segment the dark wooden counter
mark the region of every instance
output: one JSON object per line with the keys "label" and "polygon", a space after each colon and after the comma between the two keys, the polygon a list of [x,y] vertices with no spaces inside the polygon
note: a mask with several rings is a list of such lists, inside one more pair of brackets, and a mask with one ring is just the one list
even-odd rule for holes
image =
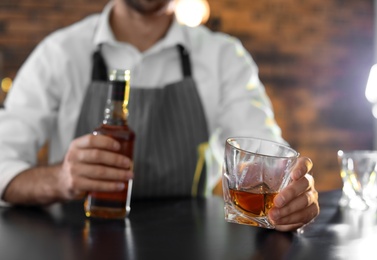
{"label": "dark wooden counter", "polygon": [[9,208],[0,208],[0,259],[9,260],[17,259],[40,260],[62,259],[66,260],[85,259],[207,259],[310,259],[362,259],[369,250],[373,250],[376,239],[376,214],[351,212],[341,209],[337,205],[341,194],[339,190],[320,193],[321,214],[313,223],[307,226],[302,234],[287,232],[280,232],[224,222],[223,201],[219,196],[203,200],[179,200],[133,201],[130,217],[124,221],[90,220],[85,218],[81,202],[55,205],[46,209],[17,207]]}

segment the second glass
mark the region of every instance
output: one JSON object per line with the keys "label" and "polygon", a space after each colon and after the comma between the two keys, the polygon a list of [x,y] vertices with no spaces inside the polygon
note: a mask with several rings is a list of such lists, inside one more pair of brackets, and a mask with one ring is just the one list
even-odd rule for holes
{"label": "second glass", "polygon": [[366,210],[370,208],[377,209],[377,151],[360,150],[346,151],[338,150],[338,159],[340,168],[340,172],[343,182],[343,195],[340,201],[340,205],[342,206],[360,210]]}

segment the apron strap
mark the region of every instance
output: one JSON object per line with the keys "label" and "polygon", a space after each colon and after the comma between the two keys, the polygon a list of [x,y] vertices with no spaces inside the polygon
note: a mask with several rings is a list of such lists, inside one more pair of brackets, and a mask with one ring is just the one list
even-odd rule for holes
{"label": "apron strap", "polygon": [[108,72],[106,63],[101,53],[101,46],[99,46],[99,49],[94,52],[92,56],[92,60],[93,64],[92,69],[92,75],[91,77],[92,81],[106,81],[108,80],[108,76],[107,74]]}
{"label": "apron strap", "polygon": [[181,59],[182,72],[184,77],[191,77],[192,74],[191,69],[191,64],[189,55],[187,51],[184,47],[183,45],[179,44],[177,45]]}
{"label": "apron strap", "polygon": [[[93,63],[92,70],[92,74],[91,78],[94,82],[94,80],[103,81],[107,81],[108,77],[107,72],[108,74],[107,66],[102,54],[101,53],[101,46],[99,46],[99,49],[94,52],[92,58]],[[181,59],[180,58],[181,62],[182,73],[185,78],[187,77],[191,77],[192,75],[190,58],[188,53],[184,46],[179,44],[180,45],[177,45]]]}

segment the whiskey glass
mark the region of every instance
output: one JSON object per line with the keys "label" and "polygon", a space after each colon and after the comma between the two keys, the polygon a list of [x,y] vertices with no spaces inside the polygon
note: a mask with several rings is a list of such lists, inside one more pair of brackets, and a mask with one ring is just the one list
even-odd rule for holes
{"label": "whiskey glass", "polygon": [[339,202],[340,206],[357,210],[365,210],[377,208],[377,151],[367,150],[361,150],[345,151],[339,150],[337,155],[340,169],[340,173],[343,183],[342,191],[343,191],[342,197]]}
{"label": "whiskey glass", "polygon": [[290,173],[297,161],[300,154],[287,145],[271,141],[250,137],[231,137],[226,140],[225,145],[225,152],[223,168],[223,188],[225,220],[229,222],[261,227],[271,229],[275,228],[274,224],[269,220],[268,215],[269,210],[273,207],[273,202],[274,198],[282,189],[288,185],[291,180]]}

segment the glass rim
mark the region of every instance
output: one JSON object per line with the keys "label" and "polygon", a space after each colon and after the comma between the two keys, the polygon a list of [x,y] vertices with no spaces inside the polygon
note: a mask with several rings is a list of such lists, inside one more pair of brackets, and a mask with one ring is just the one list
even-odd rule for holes
{"label": "glass rim", "polygon": [[[267,157],[274,158],[284,158],[286,159],[293,158],[291,159],[298,158],[301,154],[291,147],[289,145],[266,139],[255,137],[250,137],[236,136],[234,137],[228,137],[226,140],[226,144],[236,149],[237,150],[244,152],[248,154],[252,154],[254,155]],[[235,140],[253,140],[271,144],[281,147],[288,150],[292,152],[294,154],[291,156],[282,156],[265,154],[249,151],[235,146],[230,142]]]}
{"label": "glass rim", "polygon": [[375,155],[377,156],[377,150],[338,150],[337,155],[339,156],[337,157],[342,157],[354,155],[366,155],[370,156]]}

